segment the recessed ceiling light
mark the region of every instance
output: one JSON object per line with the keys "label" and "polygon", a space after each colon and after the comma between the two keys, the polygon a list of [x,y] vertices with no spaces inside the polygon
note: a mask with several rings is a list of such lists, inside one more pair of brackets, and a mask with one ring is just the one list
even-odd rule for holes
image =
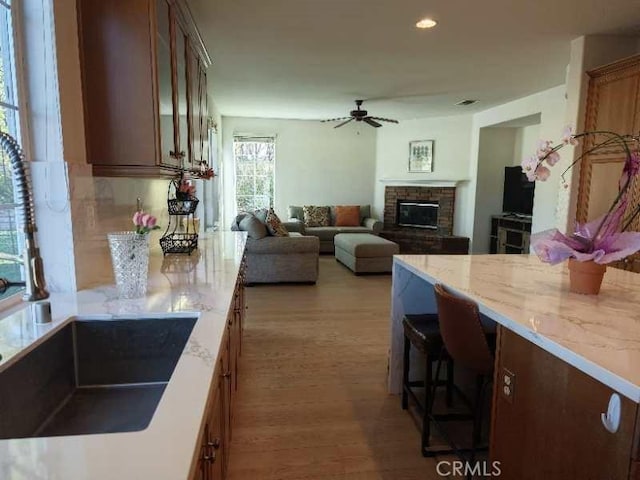
{"label": "recessed ceiling light", "polygon": [[474,99],[466,99],[454,104],[457,106],[466,106],[474,104],[478,102],[478,100]]}
{"label": "recessed ceiling light", "polygon": [[438,23],[436,21],[430,18],[426,18],[422,19],[416,23],[416,27],[422,29],[426,29],[435,27]]}

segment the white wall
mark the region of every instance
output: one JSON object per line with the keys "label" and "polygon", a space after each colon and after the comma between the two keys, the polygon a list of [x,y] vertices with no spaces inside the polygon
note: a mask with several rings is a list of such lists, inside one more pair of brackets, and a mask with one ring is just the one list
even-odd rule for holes
{"label": "white wall", "polygon": [[288,217],[288,205],[314,204],[319,205],[350,204],[369,204],[373,203],[376,141],[376,129],[365,125],[349,125],[336,129],[330,124],[304,120],[286,120],[232,117],[222,117],[223,146],[224,218],[223,228],[228,228],[234,215],[235,202],[233,146],[233,137],[237,134],[264,135],[276,135],[276,145],[274,209],[283,221]]}
{"label": "white wall", "polygon": [[[472,230],[466,220],[467,212],[463,208],[468,202],[467,198],[470,175],[470,145],[472,118],[471,114],[451,117],[430,118],[402,121],[397,125],[386,125],[377,131],[374,213],[381,219],[384,208],[384,196],[385,184],[379,180],[385,179],[406,180],[465,180],[457,186],[454,225],[454,234],[466,236],[470,236]],[[416,140],[430,140],[434,140],[434,160],[432,173],[408,173],[409,142]]]}
{"label": "white wall", "polygon": [[513,165],[520,165],[524,158],[532,155],[536,150],[538,141],[540,138],[540,125],[536,124],[518,128],[515,129],[515,139],[513,161]]}
{"label": "white wall", "polygon": [[502,213],[502,208],[504,181],[504,167],[513,165],[517,134],[520,129],[510,128],[489,127],[481,129],[480,134],[478,165],[478,173],[476,181],[475,208],[472,253],[489,253],[490,219],[492,215]]}
{"label": "white wall", "polygon": [[[471,131],[471,158],[475,160],[471,161],[471,178],[475,179],[478,174],[478,163],[480,144],[480,132],[482,128],[537,114],[541,114],[541,122],[539,126],[539,134],[541,138],[559,140],[563,128],[566,123],[565,118],[566,105],[565,94],[565,86],[561,85],[475,114]],[[564,156],[561,162],[555,167],[551,178],[546,182],[539,182],[536,186],[533,211],[532,230],[535,232],[555,227],[556,223],[556,212],[558,195],[561,185],[559,173],[569,164],[568,156]],[[474,211],[474,201],[476,194],[476,186],[473,180],[470,185],[472,192],[463,208],[467,211]],[[474,231],[474,215],[467,219],[468,225],[460,227],[466,231]]]}

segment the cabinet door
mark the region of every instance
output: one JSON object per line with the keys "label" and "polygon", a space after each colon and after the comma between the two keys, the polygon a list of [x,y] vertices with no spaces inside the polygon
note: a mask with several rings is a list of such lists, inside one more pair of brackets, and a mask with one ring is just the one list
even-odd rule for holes
{"label": "cabinet door", "polygon": [[200,112],[200,62],[197,54],[189,43],[188,50],[188,75],[189,79],[188,86],[189,99],[188,106],[189,112],[188,116],[189,120],[189,162],[191,166],[198,166],[201,159],[201,135]]}
{"label": "cabinet door", "polygon": [[169,166],[179,166],[178,160],[171,153],[177,151],[174,134],[174,108],[172,55],[171,12],[169,5],[166,0],[156,0],[156,44],[158,91],[158,98],[160,137],[160,158],[161,164]]}
{"label": "cabinet door", "polygon": [[223,438],[222,399],[221,381],[218,381],[217,386],[213,395],[213,401],[210,410],[210,425],[208,441],[208,445],[210,449],[211,458],[209,464],[209,470],[210,480],[221,480],[224,478],[226,461],[222,444]]}
{"label": "cabinet door", "polygon": [[600,414],[606,411],[613,390],[514,333],[501,327],[498,346],[496,384],[494,389],[493,412],[490,456],[492,461],[500,461],[501,478],[527,480],[605,479],[610,480],[627,479],[630,466],[637,408],[636,404],[622,396],[621,421],[618,432],[612,434],[603,427]]}
{"label": "cabinet door", "polygon": [[[586,106],[585,131],[609,131],[623,135],[637,133],[640,122],[640,55],[589,72],[590,80]],[[619,174],[623,167],[625,159],[625,149],[617,143],[608,148],[602,148],[595,152],[587,155],[581,160],[577,212],[577,221],[582,222],[593,220],[606,212],[617,194]],[[582,147],[583,153],[608,137],[598,135],[585,138]],[[632,227],[640,227],[640,223]]]}
{"label": "cabinet door", "polygon": [[188,88],[187,37],[185,32],[179,21],[174,17],[175,47],[174,50],[175,68],[174,77],[175,81],[174,100],[176,106],[175,125],[175,136],[177,148],[177,156],[180,161],[180,166],[185,166],[188,161],[188,143],[189,139],[188,126]]}
{"label": "cabinet door", "polygon": [[87,159],[100,174],[129,174],[138,169],[146,168],[153,172],[159,160],[157,130],[157,93],[155,87],[155,59],[152,50],[156,33],[150,13],[155,11],[154,4],[147,0],[77,0],[77,10],[80,66],[82,74],[82,83]]}
{"label": "cabinet door", "polygon": [[207,76],[202,64],[199,71],[200,113],[200,131],[201,129],[200,137],[201,145],[200,149],[201,153],[201,159],[208,164],[210,160],[209,155],[209,143],[208,118],[209,114],[208,109],[207,82]]}
{"label": "cabinet door", "polygon": [[226,334],[226,340],[224,343],[224,349],[220,361],[221,365],[222,377],[221,387],[222,391],[221,402],[221,410],[223,429],[222,445],[224,460],[224,466],[223,470],[226,476],[226,466],[229,456],[229,451],[231,436],[231,378],[232,374],[230,370],[230,355],[229,344],[230,336]]}

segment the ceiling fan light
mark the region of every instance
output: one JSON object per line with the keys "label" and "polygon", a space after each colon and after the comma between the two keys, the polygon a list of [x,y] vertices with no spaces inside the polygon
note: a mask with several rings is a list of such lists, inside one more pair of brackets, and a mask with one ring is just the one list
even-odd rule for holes
{"label": "ceiling fan light", "polygon": [[427,29],[432,28],[436,26],[438,22],[430,18],[423,18],[416,23],[416,27],[420,29]]}

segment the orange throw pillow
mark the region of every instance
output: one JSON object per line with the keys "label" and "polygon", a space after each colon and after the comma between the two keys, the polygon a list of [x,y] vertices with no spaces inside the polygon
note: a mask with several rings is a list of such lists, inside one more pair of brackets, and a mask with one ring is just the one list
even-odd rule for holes
{"label": "orange throw pillow", "polygon": [[360,226],[360,206],[336,206],[335,209],[336,217],[335,226]]}

